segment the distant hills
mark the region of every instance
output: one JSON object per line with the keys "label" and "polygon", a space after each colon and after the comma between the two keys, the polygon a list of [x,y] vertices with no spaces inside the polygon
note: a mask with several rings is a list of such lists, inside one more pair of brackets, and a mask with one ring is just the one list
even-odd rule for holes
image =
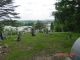
{"label": "distant hills", "polygon": [[52,24],[50,23],[54,21],[52,20],[17,20],[21,25],[26,26],[32,26],[32,25],[37,23],[39,21],[44,24]]}
{"label": "distant hills", "polygon": [[39,21],[43,23],[50,23],[54,21],[52,20],[19,20],[19,22],[24,23],[37,23],[35,22]]}

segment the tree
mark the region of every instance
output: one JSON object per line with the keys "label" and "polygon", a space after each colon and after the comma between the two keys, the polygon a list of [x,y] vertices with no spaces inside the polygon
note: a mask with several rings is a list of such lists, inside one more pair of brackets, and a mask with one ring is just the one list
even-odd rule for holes
{"label": "tree", "polygon": [[51,26],[50,29],[51,27],[51,32],[53,32],[54,27],[53,22],[51,22]]}
{"label": "tree", "polygon": [[1,22],[0,20],[1,23],[7,26],[15,26],[15,27],[19,25],[21,25],[21,23],[16,20],[2,20]]}
{"label": "tree", "polygon": [[54,12],[53,11],[53,15],[55,15],[55,21],[56,19],[58,23],[59,22],[62,26],[62,27],[64,30],[65,31],[71,31],[76,32],[80,32],[80,16],[79,18],[80,14],[80,0],[60,0],[55,4],[56,6],[56,10],[58,11]]}
{"label": "tree", "polygon": [[38,29],[40,31],[45,27],[44,23],[40,22],[42,21],[37,21],[37,23],[35,25],[35,29]]}
{"label": "tree", "polygon": [[[12,18],[20,18],[16,15],[18,15],[18,13],[16,13],[14,9],[16,9],[14,8],[18,6],[13,6],[13,1],[11,0],[0,0],[0,20],[7,20],[12,20]],[[0,33],[1,37],[0,35],[1,39],[2,37],[3,28],[4,24],[2,24],[2,21],[0,21],[1,25],[0,23]]]}
{"label": "tree", "polygon": [[3,29],[3,25],[0,21],[0,39],[3,40],[3,34],[2,36]]}
{"label": "tree", "polygon": [[10,18],[20,18],[16,15],[18,15],[18,13],[16,13],[14,9],[16,9],[14,8],[18,6],[13,6],[13,1],[11,0],[0,0],[0,19],[7,20],[5,19],[13,20]]}

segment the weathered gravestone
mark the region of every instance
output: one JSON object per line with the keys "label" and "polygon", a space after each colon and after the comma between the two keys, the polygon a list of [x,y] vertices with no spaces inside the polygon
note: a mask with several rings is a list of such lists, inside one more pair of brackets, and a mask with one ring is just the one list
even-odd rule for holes
{"label": "weathered gravestone", "polygon": [[4,38],[2,32],[0,34],[0,39],[3,40]]}
{"label": "weathered gravestone", "polygon": [[17,41],[21,41],[22,33],[20,32],[18,32],[17,37]]}
{"label": "weathered gravestone", "polygon": [[78,38],[73,45],[71,51],[72,55],[71,59],[74,60],[80,60],[80,38]]}
{"label": "weathered gravestone", "polygon": [[33,28],[32,27],[31,32],[32,36],[35,36],[35,29]]}
{"label": "weathered gravestone", "polygon": [[48,29],[46,27],[46,34],[48,34]]}
{"label": "weathered gravestone", "polygon": [[47,28],[45,28],[44,31],[45,34],[49,34],[47,33],[49,32]]}

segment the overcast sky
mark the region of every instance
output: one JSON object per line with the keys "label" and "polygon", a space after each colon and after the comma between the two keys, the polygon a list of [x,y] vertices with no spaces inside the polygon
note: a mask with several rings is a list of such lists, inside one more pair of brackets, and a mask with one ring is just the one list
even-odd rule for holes
{"label": "overcast sky", "polygon": [[20,6],[16,8],[16,11],[21,14],[18,15],[20,16],[22,20],[33,20],[31,19],[36,20],[41,20],[50,19],[54,19],[54,18],[52,15],[51,17],[52,11],[55,11],[55,6],[54,5],[56,0],[15,0],[15,5],[20,5]]}

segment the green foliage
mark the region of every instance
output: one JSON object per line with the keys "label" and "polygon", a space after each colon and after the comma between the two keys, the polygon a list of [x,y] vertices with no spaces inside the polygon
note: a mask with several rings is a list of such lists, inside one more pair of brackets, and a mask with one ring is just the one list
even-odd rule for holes
{"label": "green foliage", "polygon": [[12,0],[0,0],[0,7],[1,7],[8,4],[12,3]]}
{"label": "green foliage", "polygon": [[[61,24],[63,25],[63,29],[66,31],[80,32],[80,19],[79,21],[80,17],[79,18],[80,14],[80,8],[79,10],[80,5],[80,1],[78,0],[62,0],[58,1],[55,5],[56,5],[56,10],[58,11],[54,12],[53,11],[53,15],[55,15],[55,20],[56,20]],[[67,29],[66,30],[66,28],[67,28]]]}
{"label": "green foliage", "polygon": [[55,20],[54,23],[54,28],[56,32],[63,32],[63,27],[62,23],[61,25],[59,21]]}
{"label": "green foliage", "polygon": [[26,23],[23,25],[27,26],[31,26],[35,23],[31,22],[30,23]]}
{"label": "green foliage", "polygon": [[15,26],[16,27],[21,25],[21,23],[15,20],[2,20],[1,23],[7,26]]}
{"label": "green foliage", "polygon": [[51,22],[51,27],[50,27],[52,32],[53,32],[54,26],[53,22]]}
{"label": "green foliage", "polygon": [[4,26],[1,22],[0,25],[0,33],[2,33],[4,28],[3,29]]}
{"label": "green foliage", "polygon": [[13,6],[13,0],[0,0],[0,9],[1,7],[0,12],[0,19],[6,20],[7,19],[12,20],[12,18],[19,18],[17,15],[19,14],[15,12],[14,9],[14,8],[18,6]]}
{"label": "green foliage", "polygon": [[[18,15],[18,13],[17,13],[14,10],[15,7],[17,7],[17,6],[13,6],[13,0],[0,0],[0,19],[4,20],[4,21],[0,21],[0,32],[2,32],[3,31],[3,27],[4,25],[11,25],[14,24],[13,21],[9,21],[9,20],[12,20],[12,18],[18,18],[17,14]],[[8,20],[8,21],[5,21],[5,20]]]}
{"label": "green foliage", "polygon": [[44,23],[40,22],[42,21],[37,21],[37,23],[35,25],[35,29],[37,29],[41,30],[45,27]]}

